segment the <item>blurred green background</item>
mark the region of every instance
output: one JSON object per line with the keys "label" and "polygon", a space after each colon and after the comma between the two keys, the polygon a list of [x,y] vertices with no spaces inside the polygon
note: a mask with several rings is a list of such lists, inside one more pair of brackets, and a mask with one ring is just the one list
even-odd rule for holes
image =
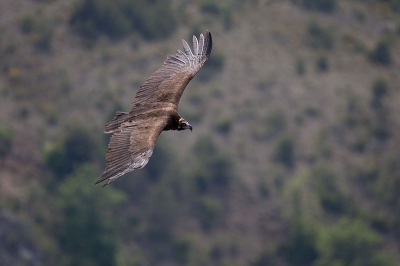
{"label": "blurred green background", "polygon": [[[400,265],[400,41],[400,0],[223,0],[219,1],[103,0],[2,0],[0,7],[0,265],[114,265],[118,266],[161,265],[243,265],[383,266]],[[104,169],[105,151],[109,136],[102,134],[103,125],[118,111],[128,111],[139,87],[162,63],[168,55],[181,48],[181,38],[189,40],[210,29],[214,40],[211,58],[186,89],[179,107],[180,114],[194,126],[194,132],[165,132],[161,134],[151,160],[144,169],[127,174],[106,188],[93,185]]]}

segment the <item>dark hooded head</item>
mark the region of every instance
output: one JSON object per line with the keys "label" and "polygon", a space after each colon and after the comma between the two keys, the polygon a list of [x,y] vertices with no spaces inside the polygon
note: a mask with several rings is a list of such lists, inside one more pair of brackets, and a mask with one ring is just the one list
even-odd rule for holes
{"label": "dark hooded head", "polygon": [[177,128],[178,131],[189,129],[192,131],[192,127],[185,119],[181,118],[179,120],[178,130]]}

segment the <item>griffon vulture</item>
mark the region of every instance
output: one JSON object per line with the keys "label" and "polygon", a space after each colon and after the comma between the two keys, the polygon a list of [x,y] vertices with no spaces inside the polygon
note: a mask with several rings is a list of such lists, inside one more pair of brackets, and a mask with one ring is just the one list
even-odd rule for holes
{"label": "griffon vulture", "polygon": [[176,56],[168,55],[162,67],[155,72],[146,80],[137,93],[132,104],[132,109],[129,113],[125,112],[117,112],[115,117],[105,125],[104,133],[113,133],[106,151],[106,168],[99,179],[95,184],[108,180],[103,186],[107,185],[114,181],[121,176],[133,170],[143,168],[148,162],[153,152],[158,137],[162,131],[175,130],[184,130],[188,129],[192,130],[192,126],[178,114],[178,106],[181,96],[187,85],[208,59],[210,55],[212,47],[212,38],[210,32],[207,31],[205,35],[200,34],[199,40],[193,35],[193,52],[190,48],[186,41],[182,39],[183,51],[177,49]]}

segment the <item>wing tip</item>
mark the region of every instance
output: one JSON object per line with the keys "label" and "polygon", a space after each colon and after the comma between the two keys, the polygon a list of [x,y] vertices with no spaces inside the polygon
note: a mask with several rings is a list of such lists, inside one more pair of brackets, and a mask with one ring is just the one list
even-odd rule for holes
{"label": "wing tip", "polygon": [[212,47],[212,36],[210,31],[208,30],[207,29],[205,36],[206,34],[205,39],[206,50],[205,54],[208,58],[211,53]]}

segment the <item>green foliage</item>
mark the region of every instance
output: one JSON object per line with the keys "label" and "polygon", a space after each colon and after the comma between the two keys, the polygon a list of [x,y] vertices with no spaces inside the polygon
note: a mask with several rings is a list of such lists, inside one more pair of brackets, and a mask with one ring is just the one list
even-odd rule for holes
{"label": "green foliage", "polygon": [[190,258],[192,250],[193,243],[194,241],[192,238],[188,237],[181,237],[174,241],[173,247],[174,245],[174,250],[175,258],[180,264],[184,265],[188,265]]}
{"label": "green foliage", "polygon": [[307,28],[308,36],[308,42],[311,47],[315,49],[323,49],[330,50],[333,48],[334,42],[334,38],[331,32],[331,30],[323,27],[316,21],[315,20],[311,20],[308,24]]}
{"label": "green foliage", "polygon": [[309,221],[305,221],[301,219],[294,220],[289,233],[289,239],[279,247],[278,254],[282,257],[292,265],[311,265],[315,261],[318,256],[317,249],[317,231],[315,228],[314,224]]}
{"label": "green foliage", "polygon": [[59,143],[45,143],[43,150],[43,155],[46,166],[51,170],[59,177],[63,177],[68,174],[72,172],[74,168],[81,164],[88,162],[93,158],[95,147],[94,143],[88,132],[82,129],[72,129],[67,135],[63,142]]}
{"label": "green foliage", "polygon": [[2,158],[6,156],[11,152],[12,146],[13,137],[12,134],[10,127],[6,125],[0,125],[0,158]]}
{"label": "green foliage", "polygon": [[33,31],[34,27],[34,25],[35,21],[33,16],[31,15],[26,15],[22,17],[20,21],[20,27],[24,34],[25,33],[31,33]]}
{"label": "green foliage", "polygon": [[199,201],[197,205],[197,213],[201,224],[203,228],[204,229],[208,230],[212,228],[217,222],[221,214],[222,207],[219,201],[215,198],[211,196],[203,196]]}
{"label": "green foliage", "polygon": [[70,172],[70,170],[65,162],[66,156],[65,151],[63,146],[48,142],[44,144],[43,151],[43,155],[46,166],[56,174],[58,175],[62,175],[66,174]]}
{"label": "green foliage", "polygon": [[316,61],[316,68],[318,72],[327,72],[329,67],[328,62],[328,60],[326,56],[319,56]]}
{"label": "green foliage", "polygon": [[300,5],[305,8],[310,10],[314,10],[319,11],[326,13],[332,13],[335,9],[337,5],[336,0],[292,0],[293,3]]}
{"label": "green foliage", "polygon": [[341,190],[338,184],[338,176],[334,169],[329,166],[324,164],[321,164],[316,166],[313,170],[312,174],[315,185],[315,190],[319,198],[321,206],[327,211],[335,213],[342,213],[346,211],[346,207],[350,207],[348,202],[346,202],[346,197]]}
{"label": "green foliage", "polygon": [[383,105],[382,101],[384,98],[384,97],[388,95],[389,89],[388,83],[384,79],[380,78],[379,78],[375,80],[372,85],[372,89],[371,95],[372,93],[372,98],[370,102],[372,108],[381,108]]}
{"label": "green foliage", "polygon": [[387,42],[381,41],[376,45],[376,46],[374,50],[372,50],[369,54],[369,59],[374,63],[379,64],[385,66],[387,66],[391,64],[393,60],[392,57],[389,45]]}
{"label": "green foliage", "polygon": [[284,111],[280,109],[272,109],[271,111],[267,112],[265,116],[261,118],[259,122],[254,126],[252,130],[253,136],[257,139],[266,139],[270,138],[275,137],[280,134],[286,129],[287,125],[287,120]]}
{"label": "green foliage", "polygon": [[35,39],[34,37],[36,47],[42,51],[47,52],[51,50],[53,34],[54,32],[54,23],[48,20],[39,20],[35,27]]}
{"label": "green foliage", "polygon": [[221,119],[216,122],[215,127],[218,132],[222,134],[226,134],[230,132],[232,125],[232,120],[229,118],[223,118],[225,119]]}
{"label": "green foliage", "polygon": [[113,209],[125,200],[125,195],[111,188],[103,189],[93,185],[97,176],[89,166],[83,166],[76,169],[73,174],[67,177],[60,185],[57,198],[56,203],[60,211],[59,224],[53,229],[63,253],[62,260],[64,265],[116,265],[116,258],[118,250],[118,242],[115,234],[115,230],[117,225],[115,217],[109,214]]}
{"label": "green foliage", "polygon": [[297,75],[301,76],[305,74],[306,70],[305,64],[304,60],[300,59],[298,59],[297,61],[296,59],[295,70],[297,74]]}
{"label": "green foliage", "polygon": [[275,265],[279,265],[279,264],[276,258],[275,253],[277,251],[270,249],[266,248],[258,254],[255,259],[254,259],[248,264],[251,266],[258,266]]}
{"label": "green foliage", "polygon": [[54,23],[48,19],[41,16],[41,14],[36,14],[34,15],[28,14],[23,16],[20,20],[19,24],[21,29],[23,33],[28,34],[32,37],[31,39],[38,49],[45,52],[49,52],[51,48],[53,35],[54,31]]}
{"label": "green foliage", "polygon": [[90,41],[95,40],[99,35],[104,34],[112,38],[120,38],[125,36],[132,32],[137,32],[143,37],[150,40],[164,38],[170,35],[175,29],[177,24],[175,16],[170,5],[163,1],[157,0],[140,0],[136,1],[122,0],[113,1],[101,0],[96,1],[92,0],[84,0],[81,4],[77,6],[72,15],[71,20],[71,24],[75,30]]}
{"label": "green foliage", "polygon": [[203,12],[209,13],[215,15],[219,15],[217,14],[221,13],[221,8],[217,1],[210,0],[203,0],[199,2],[200,6],[200,7]]}
{"label": "green foliage", "polygon": [[396,265],[394,259],[388,254],[381,249],[382,240],[380,236],[369,228],[363,221],[353,221],[343,217],[339,222],[321,232],[318,242],[317,248],[319,253],[319,257],[314,266],[337,266],[342,265],[365,266]]}
{"label": "green foliage", "polygon": [[165,183],[161,183],[154,187],[146,198],[144,217],[145,221],[145,235],[152,243],[154,247],[154,252],[158,257],[162,257],[165,255],[166,251],[170,249],[173,236],[172,231],[179,214],[179,209],[177,200],[174,195],[172,188]]}
{"label": "green foliage", "polygon": [[225,154],[218,150],[218,148],[215,143],[210,137],[206,136],[200,136],[196,142],[194,146],[194,154],[196,154],[198,163],[193,172],[194,177],[198,191],[202,193],[211,191],[214,189],[220,190],[218,189],[223,188],[225,190],[227,186],[229,186],[232,180],[233,176],[232,170],[233,166],[231,159],[227,154]]}
{"label": "green foliage", "polygon": [[273,151],[272,159],[277,162],[282,164],[289,168],[293,167],[295,163],[295,153],[294,155],[295,146],[294,139],[288,136],[283,136],[285,137],[282,137],[275,143]]}

